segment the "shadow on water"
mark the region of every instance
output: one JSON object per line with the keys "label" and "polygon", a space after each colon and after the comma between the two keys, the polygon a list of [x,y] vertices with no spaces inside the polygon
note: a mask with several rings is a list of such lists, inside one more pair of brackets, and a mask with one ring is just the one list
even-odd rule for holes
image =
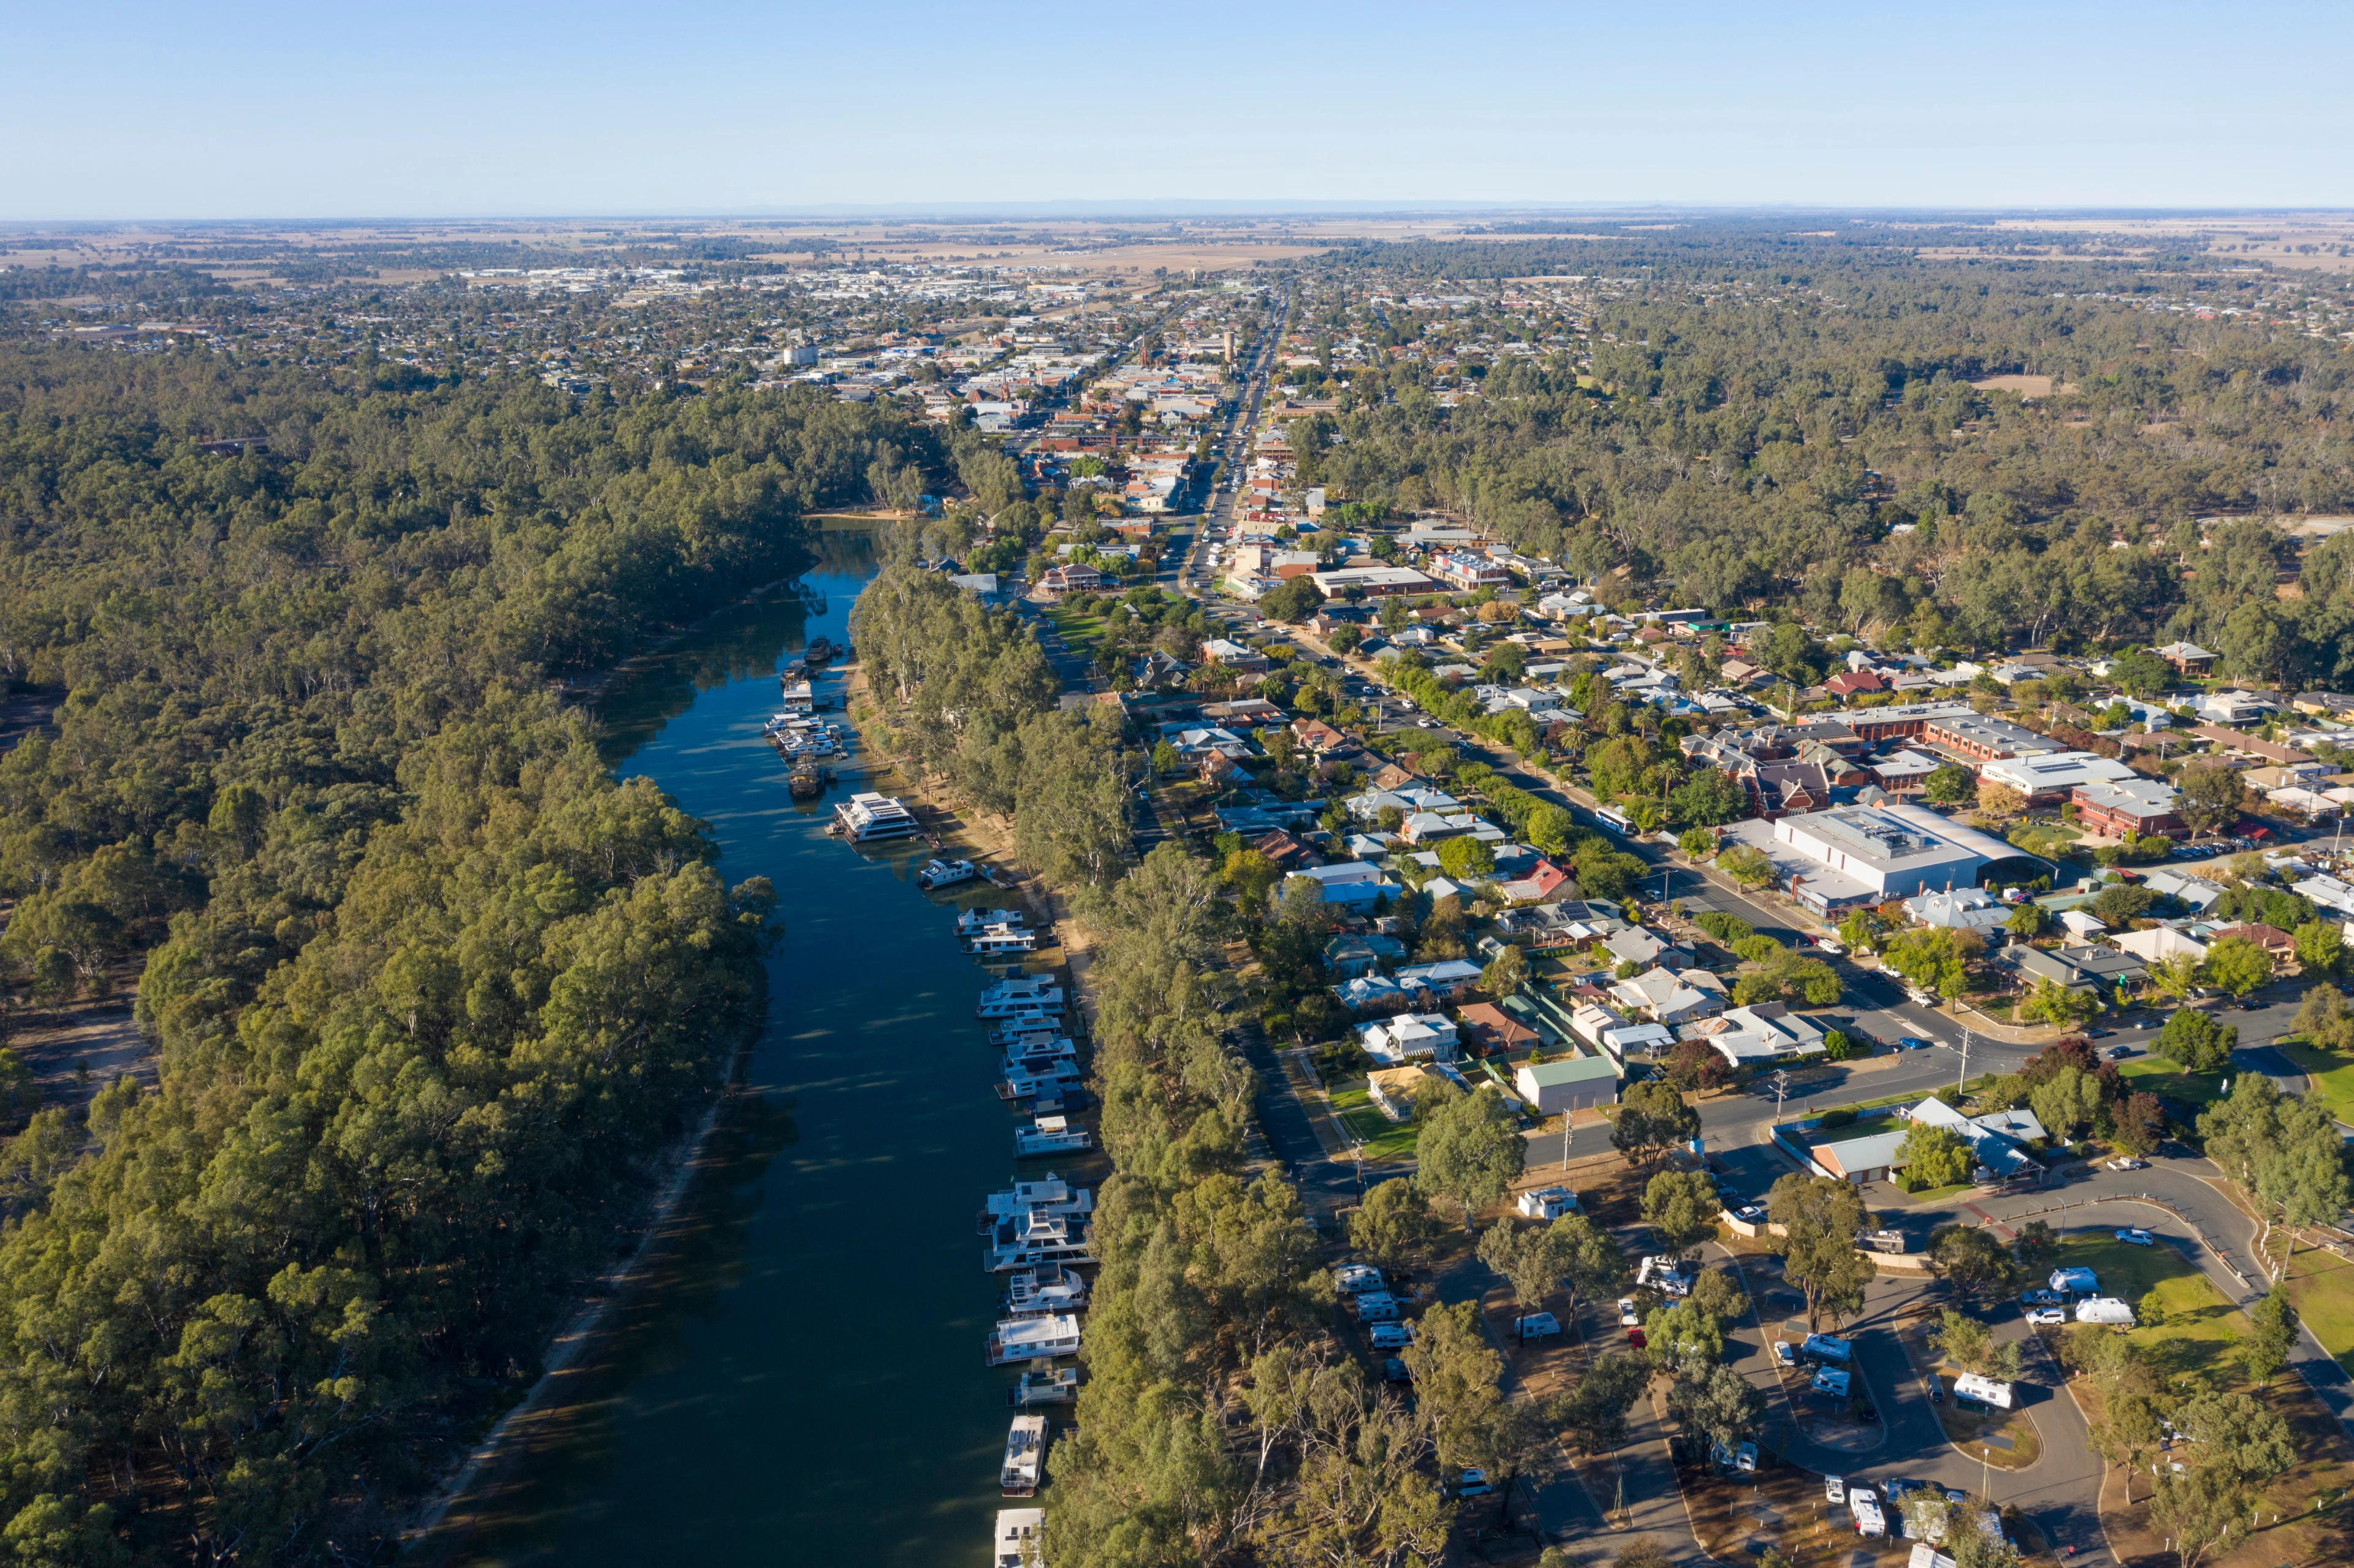
{"label": "shadow on water", "polygon": [[602,704],[608,753],[623,774],[649,776],[719,837],[725,878],[768,875],[778,888],[787,939],[769,964],[768,1024],[652,1275],[487,1496],[476,1496],[423,1557],[475,1568],[636,1568],[647,1563],[837,1562],[923,1568],[985,1563],[1013,1375],[980,1364],[1002,1282],[981,1271],[973,1212],[1010,1175],[1012,1118],[991,1092],[996,1059],[971,1004],[984,976],[957,947],[949,904],[912,886],[919,845],[858,851],[823,834],[831,806],[857,773],[820,801],[790,801],[781,761],[759,733],[776,702],[775,662],[816,636],[843,642],[850,606],[875,567],[864,536],[829,533],[802,592],[737,608],[630,673]]}

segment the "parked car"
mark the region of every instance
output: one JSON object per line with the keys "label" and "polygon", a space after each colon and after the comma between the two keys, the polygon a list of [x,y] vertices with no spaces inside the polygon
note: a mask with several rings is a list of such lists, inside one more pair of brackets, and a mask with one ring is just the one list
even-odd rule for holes
{"label": "parked car", "polygon": [[1933,1042],[1918,1037],[1906,1036],[1900,1037],[1896,1043],[1898,1048],[1902,1050],[1919,1050],[1932,1048]]}
{"label": "parked car", "polygon": [[2110,1037],[2114,1032],[2106,1029],[2093,1028],[2084,1031],[2086,1039],[2091,1040]]}
{"label": "parked car", "polygon": [[1639,1327],[1642,1319],[1633,1298],[1619,1298],[1617,1306],[1619,1326],[1629,1328]]}
{"label": "parked car", "polygon": [[1735,1211],[1734,1217],[1747,1224],[1764,1224],[1767,1219],[1767,1211],[1764,1206],[1756,1204],[1747,1204]]}
{"label": "parked car", "polygon": [[2151,1246],[2155,1245],[2155,1237],[2150,1232],[2140,1228],[2117,1229],[2115,1233],[2115,1240],[2140,1246]]}
{"label": "parked car", "polygon": [[1796,1348],[1787,1340],[1776,1340],[1773,1348],[1775,1358],[1781,1366],[1787,1368],[1797,1368],[1799,1362]]}
{"label": "parked car", "polygon": [[1644,1330],[1639,1327],[1629,1327],[1627,1331],[1629,1348],[1640,1350],[1647,1348],[1647,1339]]}
{"label": "parked car", "polygon": [[2108,1168],[2118,1171],[2134,1171],[2147,1168],[2148,1161],[2132,1157],[2120,1157],[2108,1162]]}
{"label": "parked car", "polygon": [[2058,1307],[2044,1307],[2032,1309],[2027,1313],[2027,1320],[2031,1326],[2039,1328],[2065,1326],[2068,1321],[2068,1314],[2065,1308]]}
{"label": "parked car", "polygon": [[2133,1054],[2133,1047],[2120,1044],[2109,1048],[2105,1054],[2109,1060],[2121,1060]]}
{"label": "parked car", "polygon": [[1405,1362],[1400,1358],[1391,1357],[1384,1360],[1383,1366],[1384,1381],[1394,1383],[1402,1383],[1411,1381],[1411,1374]]}
{"label": "parked car", "polygon": [[2047,1288],[2037,1288],[2023,1292],[2020,1298],[2022,1304],[2031,1307],[2054,1307],[2066,1305],[2068,1298],[2064,1293]]}
{"label": "parked car", "polygon": [[1840,1503],[1844,1501],[1844,1488],[1842,1477],[1828,1474],[1825,1478],[1825,1497],[1827,1503]]}

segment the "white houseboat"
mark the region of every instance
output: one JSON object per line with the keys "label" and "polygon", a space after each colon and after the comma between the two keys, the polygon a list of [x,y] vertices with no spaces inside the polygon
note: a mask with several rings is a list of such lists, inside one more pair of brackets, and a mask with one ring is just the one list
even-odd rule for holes
{"label": "white houseboat", "polygon": [[1009,956],[1030,953],[1036,948],[1036,933],[1019,927],[991,927],[963,938],[964,950],[978,957]]}
{"label": "white houseboat", "polygon": [[1049,1265],[1014,1272],[1010,1277],[1001,1299],[1002,1309],[1008,1318],[1083,1311],[1087,1300],[1087,1287],[1073,1266]]}
{"label": "white houseboat", "polygon": [[1027,1016],[1058,1015],[1064,1011],[1065,996],[1061,987],[1051,975],[1017,975],[996,982],[982,991],[977,1005],[977,1016],[985,1020],[1008,1020]]}
{"label": "white houseboat", "polygon": [[960,938],[970,938],[992,927],[1021,928],[1026,927],[1026,916],[1021,911],[1010,909],[975,910],[961,911],[957,919],[957,932]]}
{"label": "white houseboat", "polygon": [[1078,1369],[1075,1367],[1032,1368],[1023,1372],[1013,1387],[1007,1390],[1007,1403],[1018,1409],[1043,1404],[1067,1404],[1075,1400],[1079,1380]]}
{"label": "white houseboat", "polygon": [[1002,1495],[1012,1497],[1034,1497],[1043,1478],[1044,1457],[1048,1439],[1048,1422],[1044,1414],[1023,1414],[1013,1417],[1006,1445],[1001,1478]]}
{"label": "white houseboat", "polygon": [[1029,1020],[1016,1019],[1006,1022],[988,1033],[988,1044],[1002,1047],[1010,1047],[1041,1036],[1053,1037],[1062,1035],[1065,1032],[1058,1022],[1048,1020]]}
{"label": "white houseboat", "polygon": [[1076,1070],[1076,1050],[1075,1043],[1066,1036],[1044,1033],[1023,1036],[1006,1045],[1003,1054],[1003,1068],[1008,1074],[1019,1070],[1040,1071],[1058,1065]]}
{"label": "white houseboat", "polygon": [[1015,1129],[1014,1150],[1016,1158],[1031,1158],[1085,1151],[1093,1148],[1091,1134],[1085,1129],[1072,1127],[1065,1116],[1036,1116],[1032,1124]]}
{"label": "white houseboat", "polygon": [[1001,1319],[985,1341],[985,1363],[994,1366],[1076,1354],[1081,1345],[1080,1319],[1073,1314]]}
{"label": "white houseboat", "polygon": [[1034,1508],[1000,1510],[996,1517],[992,1539],[991,1568],[1044,1568],[1044,1561],[1042,1552],[1043,1510]]}
{"label": "white houseboat", "polygon": [[854,843],[889,840],[915,835],[920,831],[917,819],[899,800],[873,792],[859,792],[834,807],[834,828]]}
{"label": "white houseboat", "polygon": [[977,879],[980,875],[979,868],[970,860],[945,861],[932,858],[917,873],[916,878],[918,886],[928,891],[949,887]]}
{"label": "white houseboat", "polygon": [[814,693],[811,683],[805,679],[795,682],[780,682],[780,702],[786,712],[805,713],[812,712],[814,707]]}
{"label": "white houseboat", "polygon": [[1086,1261],[1089,1232],[1086,1217],[1031,1212],[1002,1221],[991,1234],[983,1253],[985,1272],[1005,1272],[1052,1262]]}
{"label": "white houseboat", "polygon": [[1066,1067],[1057,1064],[1036,1069],[1025,1068],[1008,1071],[1002,1084],[1001,1098],[1008,1100],[1034,1099],[1044,1096],[1058,1097],[1079,1085],[1079,1076],[1075,1064]]}

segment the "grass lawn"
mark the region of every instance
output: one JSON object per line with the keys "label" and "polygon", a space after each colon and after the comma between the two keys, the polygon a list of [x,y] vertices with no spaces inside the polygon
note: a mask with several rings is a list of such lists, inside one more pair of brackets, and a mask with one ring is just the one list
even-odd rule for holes
{"label": "grass lawn", "polygon": [[1104,615],[1065,602],[1049,607],[1045,613],[1066,643],[1076,652],[1090,652],[1102,634],[1104,628]]}
{"label": "grass lawn", "polygon": [[2354,1058],[2299,1041],[2284,1039],[2275,1043],[2275,1047],[2308,1075],[2313,1089],[2327,1103],[2333,1116],[2341,1122],[2354,1121]]}
{"label": "grass lawn", "polygon": [[2319,1249],[2296,1253],[2291,1262],[2286,1286],[2292,1301],[2305,1323],[2339,1364],[2354,1373],[2354,1265]]}
{"label": "grass lawn", "polygon": [[1419,1128],[1412,1123],[1393,1123],[1372,1101],[1363,1085],[1331,1089],[1329,1097],[1335,1115],[1348,1134],[1363,1141],[1365,1159],[1378,1160],[1409,1160],[1415,1157]]}
{"label": "grass lawn", "polygon": [[[2073,1236],[2062,1242],[2056,1262],[2059,1266],[2092,1267],[2098,1275],[2102,1295],[2122,1298],[2134,1306],[2142,1322],[2128,1334],[2168,1374],[2190,1373],[2211,1379],[2219,1388],[2238,1387],[2243,1377],[2232,1352],[2233,1345],[2250,1332],[2250,1325],[2196,1266],[2169,1245],[2137,1246],[2105,1236]],[[2153,1322],[2146,1299],[2154,1293],[2160,1316]]]}
{"label": "grass lawn", "polygon": [[1974,1190],[1976,1183],[1965,1181],[1943,1187],[1923,1190],[1907,1193],[1909,1200],[1918,1203],[1940,1202],[1957,1195]]}
{"label": "grass lawn", "polygon": [[2120,1072],[2126,1079],[2151,1078],[2164,1081],[2133,1086],[2182,1099],[2206,1103],[2221,1097],[2221,1077],[2190,1074],[2177,1063],[2151,1054],[2119,1064]]}

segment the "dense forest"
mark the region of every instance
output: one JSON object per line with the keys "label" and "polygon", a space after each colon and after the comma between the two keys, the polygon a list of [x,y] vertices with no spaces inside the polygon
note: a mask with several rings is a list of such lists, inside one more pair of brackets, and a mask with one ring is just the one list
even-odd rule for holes
{"label": "dense forest", "polygon": [[[1626,567],[1629,588],[1728,611],[1783,607],[1820,626],[1981,649],[2027,641],[2087,647],[2181,635],[2215,649],[2247,679],[2288,682],[2354,679],[2354,546],[2340,537],[2308,557],[2300,598],[2291,540],[2259,517],[2354,512],[2354,361],[2342,344],[2270,322],[2246,292],[2200,291],[2217,280],[2097,262],[1925,261],[1890,248],[1808,242],[1704,243],[1641,239],[1352,247],[1326,260],[1300,325],[1328,339],[1384,321],[1414,336],[1425,324],[1385,308],[1350,317],[1346,305],[1443,267],[1455,278],[1628,272],[1643,280],[1596,302],[1580,338],[1563,321],[1532,356],[1498,352],[1511,332],[1492,306],[1478,306],[1431,332],[1420,353],[1332,372],[1337,411],[1294,422],[1303,479],[1363,503],[1452,506],[1587,576]],[[2057,395],[2033,398],[1969,384],[2000,375],[2052,376]],[[2128,307],[2131,296],[2160,290],[2249,316]],[[1448,408],[1431,387],[1441,355],[1479,394]]]}
{"label": "dense forest", "polygon": [[[602,1260],[763,1009],[760,956],[775,933],[766,885],[721,885],[713,838],[643,779],[617,784],[549,679],[606,665],[662,631],[804,563],[801,514],[955,462],[935,435],[884,408],[737,387],[583,405],[523,378],[384,388],[371,374],[271,368],[207,355],[17,349],[0,356],[0,673],[12,687],[63,692],[53,723],[0,757],[0,880],[10,896],[5,999],[100,994],[140,967],[137,1015],[158,1048],[157,1082],[107,1085],[85,1107],[43,1109],[0,1145],[0,1552],[16,1563],[359,1561],[381,1554],[407,1504],[525,1381],[567,1289]],[[259,433],[268,451],[212,456],[198,441]]]}

